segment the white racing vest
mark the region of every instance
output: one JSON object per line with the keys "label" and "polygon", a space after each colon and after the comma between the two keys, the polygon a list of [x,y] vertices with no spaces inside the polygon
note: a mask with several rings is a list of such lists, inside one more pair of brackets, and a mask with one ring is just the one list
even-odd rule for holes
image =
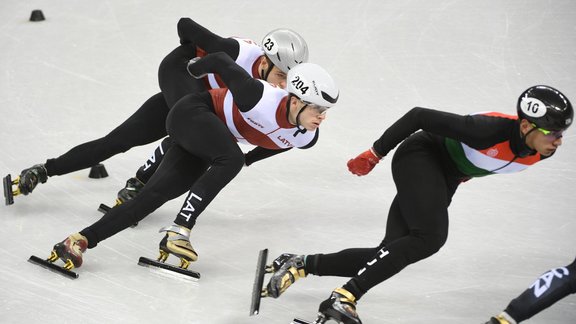
{"label": "white racing vest", "polygon": [[[239,53],[237,58],[235,61],[238,65],[246,71],[254,78],[262,78],[257,71],[260,60],[264,58],[264,53],[261,47],[252,40],[233,37],[231,37],[239,43]],[[218,75],[212,74],[208,74],[203,79],[204,82],[208,89],[217,89],[226,87],[224,83]],[[206,56],[206,52],[198,47],[198,56],[202,57]]]}
{"label": "white racing vest", "polygon": [[301,132],[295,126],[290,124],[287,119],[287,106],[288,92],[282,89],[275,87],[264,81],[258,80],[264,84],[264,89],[262,97],[254,107],[246,113],[239,110],[233,100],[232,94],[227,88],[215,89],[210,91],[217,116],[226,124],[231,133],[238,142],[263,147],[269,149],[283,149],[295,147],[303,147],[311,143],[314,139],[318,130]]}

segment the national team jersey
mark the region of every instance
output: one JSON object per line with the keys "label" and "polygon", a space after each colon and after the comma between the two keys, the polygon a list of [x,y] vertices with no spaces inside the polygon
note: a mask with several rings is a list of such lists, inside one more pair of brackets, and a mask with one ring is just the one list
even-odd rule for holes
{"label": "national team jersey", "polygon": [[289,123],[287,117],[287,106],[288,92],[282,89],[276,87],[262,80],[257,80],[264,84],[264,90],[261,98],[255,106],[249,110],[245,112],[240,111],[234,102],[232,94],[227,88],[210,90],[215,111],[217,115],[228,127],[230,131],[237,141],[246,144],[254,145],[274,150],[296,147],[301,148],[306,146],[313,142],[317,135],[318,130],[312,131],[301,131],[295,126]]}
{"label": "national team jersey", "polygon": [[466,178],[498,174],[519,172],[547,157],[541,155],[526,145],[524,140],[521,136],[516,116],[493,112],[487,112],[464,116],[430,109],[416,107],[411,110],[390,127],[384,133],[374,144],[374,148],[379,155],[384,156],[397,145],[416,131],[422,130],[428,133],[437,140],[441,154],[453,161],[455,170],[448,171]]}
{"label": "national team jersey", "polygon": [[[460,172],[468,176],[473,177],[483,176],[498,173],[512,173],[521,171],[542,159],[540,154],[529,155],[524,157],[519,157],[512,151],[510,139],[494,144],[487,148],[477,149],[471,147],[462,142],[449,138],[445,138],[445,145],[448,152],[458,168]],[[480,115],[489,116],[495,116],[508,119],[517,120],[517,116],[506,115],[492,112],[493,113],[483,113]]]}
{"label": "national team jersey", "polygon": [[[230,38],[237,41],[239,45],[239,54],[235,61],[239,66],[250,74],[254,78],[261,78],[258,71],[258,67],[262,59],[264,59],[264,53],[261,47],[252,40],[234,37]],[[202,79],[208,89],[214,89],[226,87],[219,75],[210,73]],[[199,57],[203,57],[207,54],[202,48],[197,48],[197,54]]]}

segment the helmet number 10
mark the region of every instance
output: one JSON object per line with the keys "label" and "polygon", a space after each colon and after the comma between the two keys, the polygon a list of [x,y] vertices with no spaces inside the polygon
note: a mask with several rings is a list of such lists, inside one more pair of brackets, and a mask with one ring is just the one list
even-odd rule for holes
{"label": "helmet number 10", "polygon": [[537,102],[529,101],[528,100],[527,107],[528,111],[533,113],[536,114],[538,112],[539,108],[539,104]]}
{"label": "helmet number 10", "polygon": [[309,87],[305,85],[305,84],[300,78],[300,76],[296,75],[292,81],[291,79],[291,84],[292,84],[294,88],[300,91],[302,95],[305,95],[309,88]]}

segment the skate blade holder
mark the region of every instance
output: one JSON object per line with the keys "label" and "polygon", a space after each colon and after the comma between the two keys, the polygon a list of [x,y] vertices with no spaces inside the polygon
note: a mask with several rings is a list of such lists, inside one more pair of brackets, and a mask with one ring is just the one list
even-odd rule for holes
{"label": "skate blade holder", "polygon": [[18,175],[14,180],[11,179],[11,175],[9,173],[7,176],[3,178],[3,185],[5,201],[5,205],[10,205],[14,203],[14,201],[13,197],[21,194],[21,193],[18,186],[20,178]]}

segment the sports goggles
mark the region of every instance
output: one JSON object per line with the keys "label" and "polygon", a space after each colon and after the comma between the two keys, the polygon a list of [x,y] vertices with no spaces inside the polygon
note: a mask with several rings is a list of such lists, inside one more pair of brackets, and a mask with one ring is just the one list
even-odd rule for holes
{"label": "sports goggles", "polygon": [[330,108],[323,106],[322,106],[305,101],[301,101],[307,106],[305,107],[309,107],[315,110],[320,114],[324,114]]}
{"label": "sports goggles", "polygon": [[555,130],[553,131],[542,128],[537,127],[537,125],[533,123],[532,122],[532,126],[546,136],[553,137],[556,139],[559,139],[563,137],[564,130]]}

